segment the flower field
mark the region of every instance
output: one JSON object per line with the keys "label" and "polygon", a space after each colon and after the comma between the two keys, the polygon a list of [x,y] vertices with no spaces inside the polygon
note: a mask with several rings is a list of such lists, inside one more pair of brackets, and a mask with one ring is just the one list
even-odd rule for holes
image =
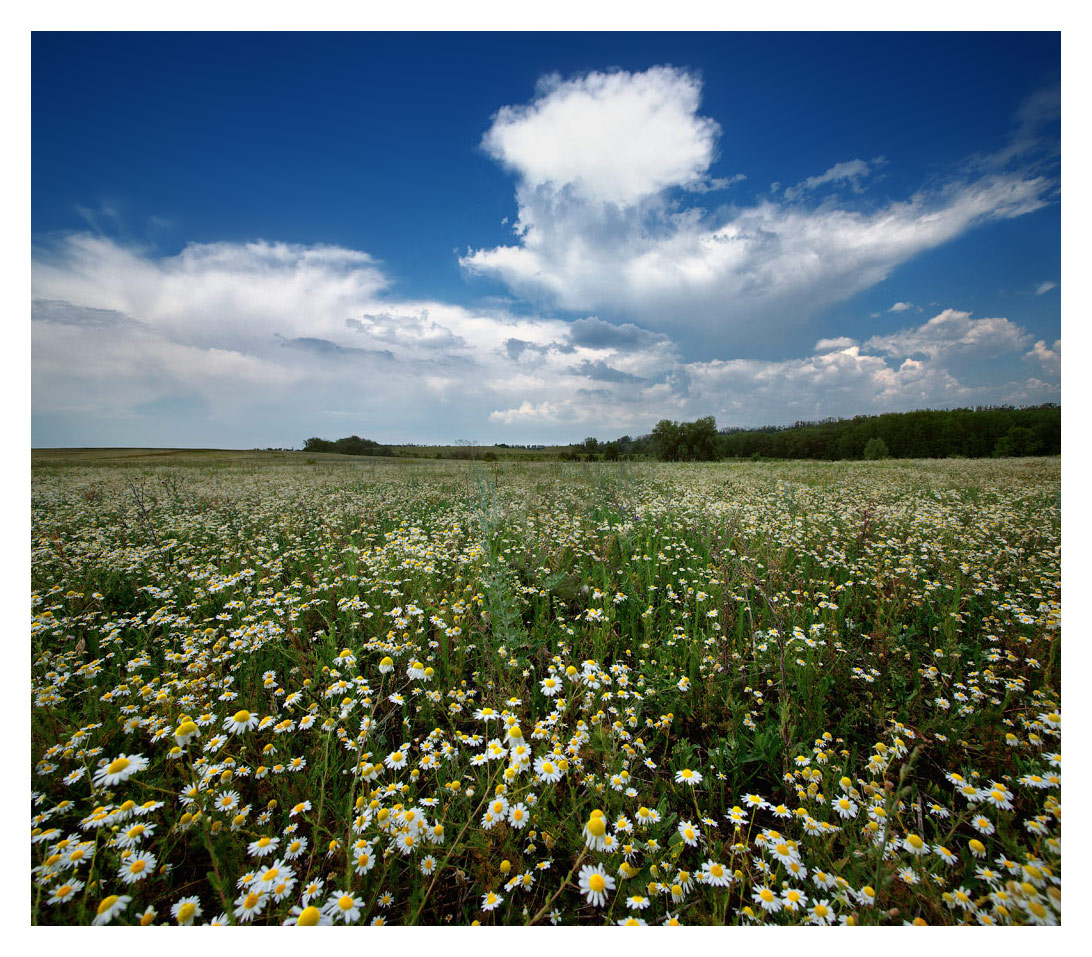
{"label": "flower field", "polygon": [[160,464],[38,463],[32,476],[31,919],[40,924],[1052,924],[1061,922],[1060,471],[1059,459],[687,465],[322,461],[291,457]]}

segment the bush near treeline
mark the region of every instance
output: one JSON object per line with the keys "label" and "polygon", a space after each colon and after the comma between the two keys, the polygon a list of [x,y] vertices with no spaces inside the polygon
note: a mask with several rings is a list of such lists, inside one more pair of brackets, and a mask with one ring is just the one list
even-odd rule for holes
{"label": "bush near treeline", "polygon": [[306,439],[302,451],[309,452],[334,453],[352,455],[389,456],[393,454],[391,449],[372,440],[366,439],[355,435],[331,441],[316,437]]}

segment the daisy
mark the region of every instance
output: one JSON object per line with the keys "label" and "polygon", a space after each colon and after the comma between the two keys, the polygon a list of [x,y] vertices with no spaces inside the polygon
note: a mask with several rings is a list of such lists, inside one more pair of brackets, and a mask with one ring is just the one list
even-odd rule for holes
{"label": "daisy", "polygon": [[765,910],[770,913],[774,913],[780,910],[783,905],[782,899],[772,890],[767,886],[763,885],[755,889],[751,898]]}
{"label": "daisy", "polygon": [[651,902],[649,898],[637,894],[629,897],[626,901],[626,906],[632,910],[643,910],[648,908]]}
{"label": "daisy", "polygon": [[303,907],[295,906],[291,909],[289,917],[283,922],[283,926],[327,926],[333,923],[331,917],[322,913],[315,905],[308,905]]}
{"label": "daisy", "polygon": [[551,698],[557,695],[561,689],[561,685],[555,678],[548,676],[542,680],[540,684],[543,694]]}
{"label": "daisy", "polygon": [[387,755],[383,763],[388,767],[396,770],[404,767],[407,761],[404,751],[396,751]]}
{"label": "daisy", "polygon": [[836,919],[836,915],[833,910],[828,899],[824,899],[815,903],[808,912],[808,923],[816,925],[830,925]]}
{"label": "daisy", "polygon": [[328,899],[324,909],[327,915],[332,919],[340,919],[346,924],[352,923],[359,919],[364,902],[355,897],[349,890],[344,892],[334,892]]}
{"label": "daisy", "polygon": [[296,859],[306,852],[308,845],[308,838],[304,836],[300,836],[291,841],[285,849],[284,854],[285,859],[290,861]]}
{"label": "daisy", "polygon": [[263,910],[268,900],[267,895],[252,890],[245,891],[235,900],[236,906],[233,913],[240,922],[249,922]]}
{"label": "daisy", "polygon": [[676,773],[675,778],[675,783],[684,783],[691,786],[695,786],[702,781],[702,777],[701,773],[688,768],[684,768]]}
{"label": "daisy", "polygon": [[73,879],[66,883],[59,886],[55,887],[48,901],[49,905],[55,905],[61,903],[65,903],[71,900],[76,896],[77,892],[85,886],[83,881]]}
{"label": "daisy", "polygon": [[919,835],[911,833],[907,835],[902,844],[903,848],[912,855],[919,856],[923,856],[929,853],[931,848]]}
{"label": "daisy", "polygon": [[528,820],[527,809],[524,803],[521,802],[511,807],[508,813],[508,821],[513,828],[519,830],[523,829],[526,825]]}
{"label": "daisy", "polygon": [[614,889],[616,885],[615,879],[604,871],[601,865],[594,866],[584,865],[581,869],[579,877],[579,885],[581,893],[584,894],[589,904],[601,907],[606,906],[607,892]]}
{"label": "daisy", "polygon": [[130,858],[122,864],[117,874],[125,884],[133,884],[145,879],[154,871],[156,864],[156,856],[148,852],[144,852]]}
{"label": "daisy", "polygon": [[782,899],[783,907],[790,911],[795,912],[807,905],[807,897],[800,891],[791,887],[785,889],[782,894]]}
{"label": "daisy", "polygon": [[171,906],[171,914],[176,919],[178,926],[191,926],[195,918],[201,915],[202,909],[199,898],[195,896],[183,898]]}
{"label": "daisy", "polygon": [[148,761],[140,754],[130,755],[122,754],[109,763],[99,767],[93,778],[93,782],[96,787],[109,787],[126,780],[134,774],[148,767]]}
{"label": "daisy", "polygon": [[724,866],[719,863],[712,861],[707,861],[703,863],[701,873],[702,880],[707,884],[718,887],[730,886],[734,878]]}
{"label": "daisy", "polygon": [[248,845],[248,852],[253,856],[259,858],[266,856],[275,852],[280,842],[280,838],[276,837],[271,837],[263,835],[257,840]]}
{"label": "daisy", "polygon": [[583,828],[586,845],[591,851],[602,851],[606,845],[606,821],[601,811],[595,810]]}
{"label": "daisy", "polygon": [[562,773],[557,763],[554,762],[551,757],[546,756],[537,758],[534,763],[534,771],[539,780],[545,783],[556,783],[561,779]]}
{"label": "daisy", "polygon": [[678,826],[678,832],[685,843],[689,846],[697,846],[700,833],[689,821],[682,821]]}
{"label": "daisy", "polygon": [[246,732],[254,728],[259,722],[259,718],[246,709],[237,711],[234,715],[225,718],[223,725],[224,730],[233,735],[238,735]]}
{"label": "daisy", "polygon": [[491,891],[482,896],[482,904],[481,909],[486,912],[494,910],[504,901],[504,897]]}
{"label": "daisy", "polygon": [[98,906],[95,918],[92,920],[93,925],[104,925],[108,923],[116,916],[125,910],[133,898],[128,895],[110,895],[103,899]]}

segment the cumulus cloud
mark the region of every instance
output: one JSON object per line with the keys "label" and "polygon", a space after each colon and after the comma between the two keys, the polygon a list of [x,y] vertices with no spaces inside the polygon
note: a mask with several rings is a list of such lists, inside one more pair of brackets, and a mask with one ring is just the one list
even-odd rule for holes
{"label": "cumulus cloud", "polygon": [[528,395],[573,397],[583,390],[599,390],[609,396],[665,376],[678,360],[673,343],[662,334],[589,316],[577,321],[469,309],[443,302],[394,297],[379,264],[367,254],[350,249],[269,243],[190,245],[176,256],[163,257],[98,236],[75,235],[33,262],[32,383],[36,443],[78,445],[94,440],[117,444],[177,442],[292,445],[308,435],[355,432],[388,441],[412,436],[437,442],[489,428],[491,410],[518,404]]}
{"label": "cumulus cloud", "polygon": [[1031,338],[1022,328],[1005,318],[992,318],[972,319],[969,312],[947,309],[920,326],[881,336],[875,336],[865,342],[864,348],[881,354],[912,357],[921,355],[931,359],[943,358],[948,361],[955,357],[993,358],[1025,348]]}
{"label": "cumulus cloud", "polygon": [[567,192],[585,202],[629,206],[668,187],[699,184],[711,162],[718,123],[697,114],[701,83],[688,73],[669,67],[655,67],[643,73],[591,73],[565,82],[555,75],[540,81],[537,98],[529,105],[503,107],[497,112],[482,144],[485,151],[518,174],[521,191]]}
{"label": "cumulus cloud", "polygon": [[[816,312],[883,281],[899,265],[988,221],[1022,216],[1046,205],[1054,182],[1046,175],[1032,176],[995,166],[900,200],[850,206],[831,198],[817,205],[766,198],[747,206],[710,210],[678,203],[677,188],[690,189],[708,178],[719,128],[713,119],[700,115],[700,80],[684,71],[660,66],[644,73],[591,74],[566,81],[551,77],[530,104],[500,109],[483,141],[485,149],[515,173],[518,214],[514,244],[471,250],[459,261],[468,272],[497,279],[522,296],[550,307],[593,312],[608,319],[632,321],[647,329],[668,333],[692,354],[711,346],[719,350],[784,339]],[[793,188],[793,197],[804,197],[823,184],[846,183],[858,189],[876,161],[841,163]]]}
{"label": "cumulus cloud", "polygon": [[888,312],[899,313],[912,309],[914,304],[907,302],[900,301],[895,303],[887,310]]}
{"label": "cumulus cloud", "polygon": [[815,353],[819,353],[844,350],[859,345],[855,339],[848,337],[839,337],[835,338],[824,338],[817,341],[814,348]]}
{"label": "cumulus cloud", "polygon": [[1032,349],[1025,355],[1025,359],[1038,363],[1046,375],[1054,380],[1060,376],[1061,358],[1061,339],[1054,342],[1049,348],[1044,340],[1037,340]]}

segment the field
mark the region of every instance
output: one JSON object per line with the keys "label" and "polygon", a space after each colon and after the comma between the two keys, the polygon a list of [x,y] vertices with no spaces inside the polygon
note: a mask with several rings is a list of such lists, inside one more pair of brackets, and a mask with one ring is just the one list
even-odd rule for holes
{"label": "field", "polygon": [[36,453],[32,477],[32,921],[44,924],[618,924],[958,924],[1052,924],[1060,921],[1060,463],[1059,459],[681,465],[416,462],[280,453],[132,454]]}

